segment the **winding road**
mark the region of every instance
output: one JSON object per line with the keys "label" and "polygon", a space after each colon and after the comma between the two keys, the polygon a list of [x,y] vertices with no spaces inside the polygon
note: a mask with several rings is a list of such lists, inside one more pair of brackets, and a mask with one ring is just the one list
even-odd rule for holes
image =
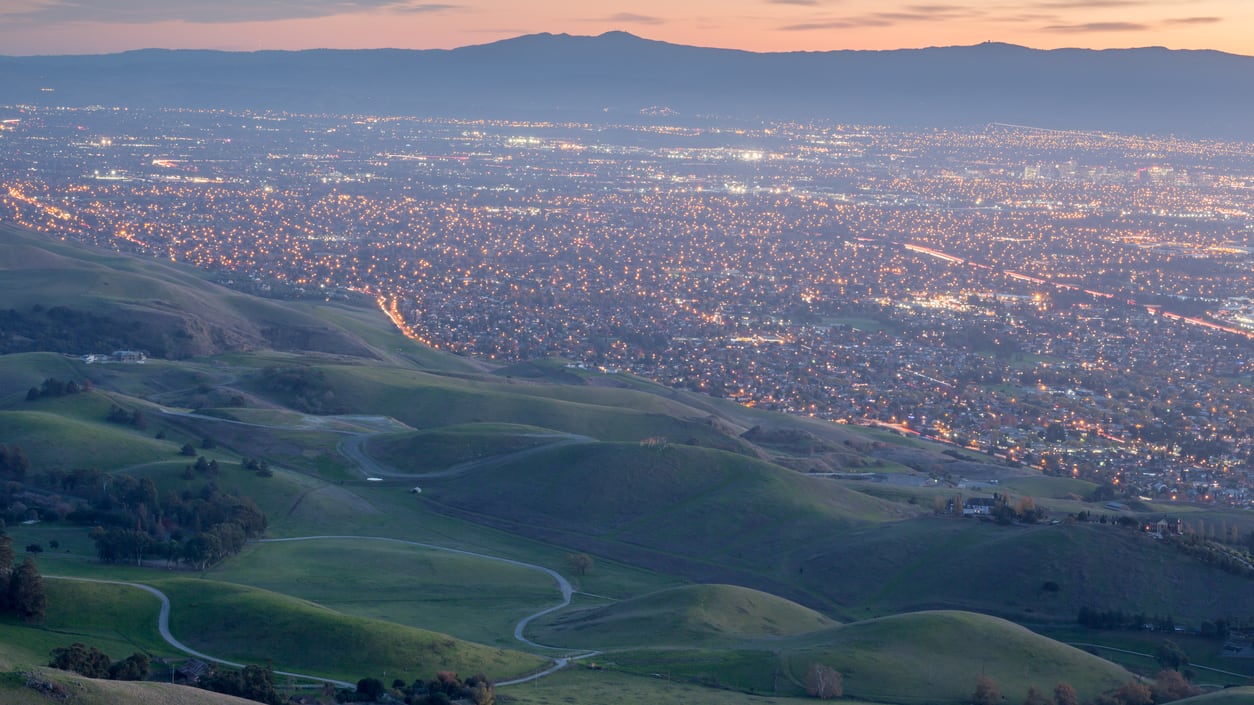
{"label": "winding road", "polygon": [[[187,646],[174,637],[169,628],[171,605],[169,598],[161,591],[148,585],[130,582],[54,575],[45,575],[44,578],[82,582],[117,585],[140,589],[156,596],[162,602],[158,618],[158,630],[163,639],[172,647],[198,659],[237,668],[244,668],[245,664],[238,663],[208,655]],[[355,690],[355,684],[328,678],[282,671],[274,671],[276,675],[289,676],[295,678],[333,684],[337,687]]]}
{"label": "winding road", "polygon": [[[256,543],[276,543],[325,540],[355,540],[389,542],[493,561],[542,572],[555,580],[561,595],[560,603],[524,617],[514,627],[514,639],[532,648],[545,649],[561,648],[540,644],[527,638],[524,633],[528,624],[535,619],[567,607],[570,603],[574,590],[570,582],[556,571],[539,565],[502,557],[420,542],[384,537],[340,535],[311,536],[263,539]],[[158,630],[163,639],[173,648],[196,658],[236,668],[244,668],[243,664],[208,655],[187,646],[173,636],[169,627],[171,602],[163,592],[149,585],[122,581],[48,575],[45,578],[125,586],[140,589],[156,596],[162,602],[158,618]],[[527,676],[495,683],[499,687],[515,685],[530,682],[559,671],[572,661],[595,656],[601,652],[593,651],[576,656],[555,658],[549,668]],[[323,677],[275,670],[275,674],[300,679],[332,684],[340,688],[355,689],[355,684]]]}
{"label": "winding road", "polygon": [[[331,427],[320,417],[319,422],[306,426],[346,435],[338,445],[339,452],[357,466],[358,471],[364,476],[415,479],[456,476],[483,467],[512,460],[561,445],[594,442],[593,438],[571,434],[550,434],[559,440],[524,450],[458,464],[441,471],[422,473],[400,473],[382,466],[364,452],[363,445],[369,437],[378,433],[363,432]],[[516,623],[513,636],[520,643],[535,649],[560,649],[532,641],[525,636],[526,627],[534,620],[569,606],[574,590],[570,582],[555,570],[539,565],[502,557],[427,543],[387,537],[336,535],[309,536],[263,539],[256,543],[274,543],[325,540],[353,540],[390,542],[488,560],[542,572],[555,580],[561,596],[560,602],[523,618]],[[161,636],[172,648],[199,659],[236,668],[244,668],[242,664],[208,655],[187,646],[175,638],[169,628],[170,600],[163,592],[149,585],[120,581],[50,575],[46,578],[127,586],[143,590],[155,596],[162,602],[157,624]],[[600,651],[591,651],[575,656],[556,657],[549,668],[527,676],[495,683],[499,687],[527,683],[549,675],[566,667],[573,661],[598,655]],[[199,420],[271,429],[294,429],[302,426],[257,423],[202,415],[161,407],[160,412],[166,415],[188,417]],[[355,689],[355,684],[313,675],[274,671],[278,675],[331,684],[341,688]],[[395,431],[401,424],[387,417],[350,417],[357,422],[368,420],[378,424],[386,419]]]}

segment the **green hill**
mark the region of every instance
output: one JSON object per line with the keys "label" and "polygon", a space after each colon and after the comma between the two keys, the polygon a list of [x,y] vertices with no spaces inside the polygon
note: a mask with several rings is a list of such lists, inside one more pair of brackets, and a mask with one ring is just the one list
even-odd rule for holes
{"label": "green hill", "polygon": [[601,607],[560,613],[546,622],[534,626],[534,638],[544,643],[563,646],[600,649],[616,647],[648,645],[660,646],[703,645],[733,642],[762,637],[777,637],[805,633],[834,626],[835,622],[815,611],[771,594],[737,586],[723,585],[695,585],[672,588]]}
{"label": "green hill", "polygon": [[691,446],[626,443],[596,443],[550,447],[510,462],[493,464],[459,476],[424,480],[423,501],[473,520],[660,570],[678,572],[698,581],[731,582],[776,592],[792,583],[795,573],[784,570],[795,553],[816,551],[816,537],[835,537],[852,528],[911,516],[916,510],[856,493],[826,480],[804,476],[754,458]]}
{"label": "green hill", "polygon": [[0,229],[0,295],[6,303],[3,326],[8,334],[0,342],[0,352],[49,351],[79,354],[128,348],[146,350],[157,357],[178,358],[229,351],[265,348],[311,351],[376,358],[382,356],[359,336],[310,312],[307,308],[243,295],[207,281],[204,276],[187,268],[56,241],[5,226]]}
{"label": "green hill", "polygon": [[1041,636],[1005,620],[971,613],[945,611],[902,614],[845,625],[821,634],[801,638],[816,643],[789,651],[783,659],[789,678],[801,684],[811,663],[821,663],[842,672],[847,696],[885,702],[912,703],[924,697],[935,703],[967,703],[981,672],[994,678],[1008,702],[1022,702],[1030,686],[1049,693],[1060,679],[1068,682],[1086,699],[1131,680],[1131,674],[1117,666],[1085,652]]}
{"label": "green hill", "polygon": [[461,464],[525,451],[570,438],[541,428],[509,424],[466,424],[466,425],[372,437],[365,448],[368,454],[385,465],[401,471],[418,473],[444,470]]}
{"label": "green hill", "polygon": [[655,674],[670,680],[703,684],[763,695],[804,696],[807,672],[817,663],[842,673],[845,698],[882,703],[956,705],[969,702],[978,675],[992,676],[1007,703],[1022,702],[1030,686],[1049,693],[1060,680],[1070,683],[1085,700],[1134,678],[1131,673],[1118,666],[1080,650],[1049,639],[1007,621],[974,613],[942,611],[911,613],[843,625],[789,637],[743,642],[732,648],[648,648],[607,652],[601,659],[631,673]]}
{"label": "green hill", "polygon": [[152,582],[169,596],[174,607],[171,614],[171,631],[193,648],[241,662],[262,663],[271,658],[279,669],[337,678],[353,682],[364,676],[422,678],[444,669],[467,674],[482,672],[497,680],[540,669],[545,659],[520,652],[482,646],[434,632],[372,619],[345,615],[314,603],[255,588],[207,580],[173,579]]}
{"label": "green hill", "polygon": [[[919,609],[949,608],[985,611],[1016,619],[1073,621],[1081,607],[1174,616],[1176,620],[1194,623],[1222,617],[1216,611],[1247,603],[1251,581],[1187,557],[1167,544],[1132,529],[1097,523],[1024,526],[1003,526],[977,521],[931,516],[874,528],[856,528],[812,551],[797,564],[807,578],[855,616],[872,616]],[[1058,589],[1044,589],[1051,581]]]}
{"label": "green hill", "polygon": [[648,394],[626,390],[604,390],[592,387],[568,387],[536,382],[505,382],[492,378],[441,375],[375,365],[319,364],[267,368],[239,382],[249,392],[294,409],[319,413],[379,414],[391,416],[412,427],[422,429],[474,423],[522,424],[606,440],[640,440],[656,436],[677,443],[705,446],[749,454],[757,453],[750,444],[737,437],[738,431],[694,409]]}
{"label": "green hill", "polygon": [[[215,693],[197,688],[165,683],[113,681],[93,679],[49,668],[38,668],[25,671],[0,674],[0,700],[9,705],[46,705],[51,702],[70,702],[76,705],[182,705],[255,705],[254,701]],[[55,687],[67,695],[60,698],[49,695]]]}

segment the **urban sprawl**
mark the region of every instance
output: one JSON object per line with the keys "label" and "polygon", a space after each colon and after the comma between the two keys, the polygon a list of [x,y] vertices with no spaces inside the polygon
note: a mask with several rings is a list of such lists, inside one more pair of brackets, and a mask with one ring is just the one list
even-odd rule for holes
{"label": "urban sprawl", "polygon": [[963,130],[908,130],[832,124],[685,124],[661,110],[646,111],[637,124],[593,124],[12,106],[0,109],[0,220],[52,234],[196,265],[230,286],[280,298],[370,298],[409,336],[441,349],[506,363],[545,357],[590,370],[624,372],[766,408],[929,437],[1043,472],[1107,482],[1154,501],[1254,507],[1254,145],[1063,131],[995,124]]}

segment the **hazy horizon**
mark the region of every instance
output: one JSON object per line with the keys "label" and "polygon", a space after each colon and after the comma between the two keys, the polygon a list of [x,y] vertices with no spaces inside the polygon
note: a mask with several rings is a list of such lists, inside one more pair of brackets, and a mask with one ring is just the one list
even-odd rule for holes
{"label": "hazy horizon", "polygon": [[124,0],[90,8],[63,0],[17,0],[0,10],[0,54],[15,56],[102,54],[149,48],[242,51],[324,49],[449,49],[544,32],[590,36],[618,30],[674,44],[764,52],[904,49],[1002,42],[1038,49],[1105,49],[1161,46],[1170,49],[1212,50],[1254,56],[1254,41],[1245,30],[1254,25],[1254,8],[1237,0],[1106,0],[1086,4],[1075,0],[1010,0],[996,5],[968,0],[946,4],[923,4],[909,0],[826,2],[822,0],[687,0],[678,3],[646,0],[624,7],[604,0],[593,0],[574,9],[548,0],[519,3],[485,0],[465,2],[416,2],[412,0],[359,0],[256,4],[230,0],[210,7],[183,1]]}

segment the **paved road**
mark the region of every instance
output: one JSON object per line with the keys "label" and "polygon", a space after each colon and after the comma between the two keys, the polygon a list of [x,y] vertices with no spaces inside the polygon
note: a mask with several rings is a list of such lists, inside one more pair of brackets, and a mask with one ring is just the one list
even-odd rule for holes
{"label": "paved road", "polygon": [[[217,663],[236,668],[244,668],[245,665],[205,654],[186,646],[172,635],[169,626],[169,620],[171,605],[169,598],[161,591],[153,587],[138,583],[64,576],[47,575],[43,578],[120,585],[139,589],[154,595],[160,600],[161,604],[158,620],[159,635],[173,648],[201,660]],[[355,690],[355,684],[316,676],[274,670],[275,675],[287,676],[299,679],[333,684],[337,687]]]}
{"label": "paved road", "polygon": [[[380,541],[413,546],[504,563],[542,572],[554,579],[560,591],[561,599],[560,603],[525,617],[515,625],[514,639],[533,648],[549,649],[558,648],[537,643],[527,638],[524,633],[528,624],[535,619],[567,607],[570,603],[574,592],[573,587],[565,577],[550,568],[526,562],[480,553],[420,542],[384,537],[351,536],[347,535],[321,535],[313,536],[268,539],[263,539],[258,543],[273,543],[318,540],[353,540]],[[553,665],[544,671],[521,678],[498,682],[496,686],[508,686],[532,681],[551,674],[567,666],[571,661],[597,655],[600,652],[590,652],[574,657],[563,657],[554,659]]]}
{"label": "paved road", "polygon": [[[499,463],[510,461],[562,445],[595,442],[594,438],[573,434],[535,434],[539,436],[558,438],[554,442],[514,452],[459,464],[440,471],[424,473],[400,473],[379,464],[364,452],[363,445],[370,436],[378,434],[356,432],[323,426],[324,430],[341,433],[346,436],[337,446],[338,451],[356,465],[358,470],[366,477],[383,477],[417,479],[454,476]],[[535,564],[432,544],[385,537],[372,537],[337,535],[263,539],[259,543],[322,540],[364,540],[392,542],[500,562],[542,572],[554,579],[561,594],[560,603],[523,618],[515,625],[514,638],[529,647],[543,649],[559,648],[536,643],[525,636],[525,628],[535,619],[564,608],[570,604],[573,588],[568,580],[554,570]],[[202,659],[235,667],[243,667],[239,664],[198,653],[175,640],[168,630],[169,601],[164,594],[154,588],[136,583],[97,580],[91,581],[135,586],[158,596],[163,604],[158,626],[163,637],[174,648]],[[500,682],[497,686],[506,686],[529,682],[556,672],[567,666],[573,660],[591,657],[601,652],[593,651],[576,656],[555,658],[551,667],[541,672],[517,679]],[[207,416],[161,408],[163,414],[269,429],[299,428],[291,425],[255,423]],[[318,677],[276,671],[277,674],[311,679],[353,689],[355,685]]]}
{"label": "paved road", "polygon": [[[1080,648],[1092,648],[1101,649],[1153,659],[1157,658],[1152,654],[1134,651],[1105,645],[1079,642],[1068,642],[1068,645]],[[1249,674],[1238,673],[1221,669],[1199,665],[1200,664],[1190,663],[1189,668],[1209,671],[1235,677],[1246,678],[1250,678]]]}

